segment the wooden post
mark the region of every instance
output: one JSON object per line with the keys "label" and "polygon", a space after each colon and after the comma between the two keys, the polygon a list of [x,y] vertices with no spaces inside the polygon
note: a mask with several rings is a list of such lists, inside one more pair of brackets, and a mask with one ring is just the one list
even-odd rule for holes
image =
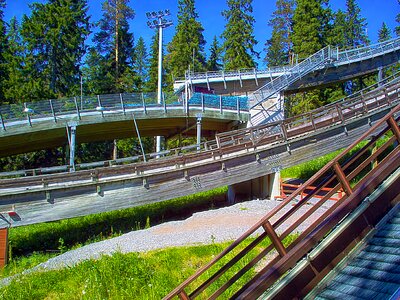
{"label": "wooden post", "polygon": [[2,268],[7,264],[8,260],[8,228],[1,228],[0,231],[0,268]]}
{"label": "wooden post", "polygon": [[339,181],[348,197],[349,196],[352,194],[352,189],[342,169],[338,163],[335,163],[334,165],[334,169],[339,180]]}
{"label": "wooden post", "polygon": [[262,226],[267,233],[276,249],[281,257],[283,257],[287,252],[284,246],[281,241],[277,235],[270,222],[268,221],[266,221]]}

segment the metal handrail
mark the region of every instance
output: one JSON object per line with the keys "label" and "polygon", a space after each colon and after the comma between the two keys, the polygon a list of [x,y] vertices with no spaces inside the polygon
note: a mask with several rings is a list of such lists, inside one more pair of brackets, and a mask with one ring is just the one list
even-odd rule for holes
{"label": "metal handrail", "polygon": [[317,68],[326,63],[331,61],[331,59],[337,56],[329,45],[314,54],[310,56],[301,62],[292,67],[289,73],[286,73],[273,79],[265,85],[259,89],[252,93],[250,101],[251,103],[251,108],[255,107],[277,93],[283,90],[307,74],[313,71]]}
{"label": "metal handrail", "polygon": [[[181,299],[194,299],[201,294],[203,298],[214,299],[226,292],[247,272],[252,269],[264,258],[268,255],[274,256],[253,278],[243,286],[230,291],[230,297],[243,299],[248,298],[254,299],[258,297],[278,280],[305,255],[322,240],[327,233],[334,228],[341,219],[352,210],[388,176],[395,170],[400,167],[400,138],[399,117],[395,121],[395,117],[400,111],[400,104],[379,121],[367,132],[301,186],[223,251],[167,295],[164,299],[172,299],[177,296]],[[322,205],[326,205],[329,198],[341,189],[345,191],[342,197],[328,208],[321,216],[316,213]],[[305,222],[310,216],[316,219],[286,246],[283,241],[287,237],[297,232],[297,228]],[[370,137],[373,133],[374,135],[368,143],[345,161],[345,156],[350,154],[360,142]],[[323,197],[315,199],[312,197],[328,185],[333,189]],[[242,268],[233,275],[225,274],[234,266],[243,259]],[[379,147],[377,141],[388,133],[394,135]],[[309,186],[316,186],[307,196],[300,200],[296,199],[301,196]],[[306,208],[306,213],[294,215],[301,208]],[[266,246],[260,246],[261,242],[269,239],[270,243]],[[207,295],[203,294],[211,286],[212,290]],[[376,131],[383,126],[385,128],[376,135]],[[228,257],[235,249],[240,249],[235,254]],[[313,205],[307,207],[308,201],[313,201]],[[374,165],[371,171],[365,168]],[[257,237],[250,238],[258,231]],[[257,251],[249,256],[250,251]]]}
{"label": "metal handrail", "polygon": [[[326,107],[289,119],[269,124],[217,134],[215,140],[202,143],[199,151],[197,145],[186,146],[181,148],[171,149],[161,155],[160,153],[151,153],[146,155],[147,158],[161,157],[157,159],[152,159],[147,162],[142,162],[142,156],[138,156],[119,161],[115,160],[93,163],[99,167],[113,166],[119,164],[127,164],[112,168],[114,172],[121,174],[135,170],[141,174],[147,170],[162,168],[176,168],[176,165],[185,166],[185,164],[201,164],[204,159],[213,159],[217,156],[222,157],[235,151],[248,150],[279,143],[284,144],[297,137],[323,130],[334,125],[346,128],[346,124],[352,120],[396,105],[400,100],[400,81],[393,81],[384,86],[371,91],[362,96],[331,106]],[[77,178],[83,176],[91,176],[92,170],[83,171],[93,165],[89,164],[76,165],[81,171],[76,172]],[[35,175],[47,173],[52,173],[49,167],[44,173],[39,169],[26,171],[17,175]],[[39,175],[38,179],[31,178],[33,186],[41,180]],[[104,172],[106,178],[107,168],[101,168],[98,172]],[[0,174],[0,177],[12,176],[12,174]],[[67,175],[73,180],[74,172]],[[12,184],[21,185],[16,179]],[[59,172],[58,167],[54,167],[54,172]],[[45,179],[51,181],[51,177]],[[132,164],[135,160],[139,161]]]}
{"label": "metal handrail", "polygon": [[[102,117],[106,114],[120,114],[124,115],[129,111],[142,111],[147,114],[147,110],[164,110],[172,108],[177,109],[181,109],[188,112],[189,105],[183,101],[176,95],[172,93],[164,93],[162,99],[162,103],[157,103],[157,93],[122,93],[120,94],[107,94],[92,96],[88,96],[57,99],[43,100],[35,102],[27,102],[23,104],[13,104],[0,106],[0,130],[6,131],[12,124],[18,126],[26,124],[32,127],[32,121],[41,119],[46,120],[51,120],[55,122],[69,116],[77,117],[79,120],[83,117],[90,115],[97,114]],[[227,101],[219,101],[221,107],[217,107],[221,110],[240,112],[248,112],[248,104],[238,107],[227,104]],[[216,108],[215,104],[207,102],[203,104],[190,104],[190,108],[197,108],[201,106],[204,108]],[[225,98],[225,96],[220,97]]]}

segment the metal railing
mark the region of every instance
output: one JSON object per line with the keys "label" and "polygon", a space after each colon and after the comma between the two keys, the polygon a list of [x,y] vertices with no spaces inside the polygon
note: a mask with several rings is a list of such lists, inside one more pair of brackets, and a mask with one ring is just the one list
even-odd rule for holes
{"label": "metal railing", "polygon": [[[400,167],[400,135],[399,120],[400,104],[379,121],[367,132],[301,186],[223,251],[181,284],[164,298],[165,300],[177,297],[181,299],[215,299],[222,295],[237,299],[256,299],[266,290],[285,275],[288,270],[292,268],[336,226],[350,212],[366,198],[385,179],[394,171]],[[329,198],[343,189],[342,197],[333,203],[328,203]],[[373,135],[367,144],[357,151],[358,144]],[[322,197],[313,197],[319,194],[321,190],[328,187],[331,189]],[[238,283],[246,273],[251,279]],[[324,212],[319,211],[323,204],[328,207]],[[296,213],[301,209],[306,209],[305,213]],[[309,186],[315,186],[312,191],[308,190]],[[304,227],[299,234],[299,226]],[[307,192],[307,196],[298,199]],[[383,130],[376,134],[382,126]],[[292,237],[290,241],[286,241],[288,237]],[[307,204],[312,201],[312,205]]]}
{"label": "metal railing", "polygon": [[[217,108],[221,111],[226,110],[239,111],[248,111],[247,99],[241,98],[242,105],[239,108],[239,102],[232,105],[232,101],[221,95],[221,100],[216,104],[208,101],[202,102],[189,101],[189,105],[173,93],[163,93],[163,97],[161,103],[157,103],[157,93],[122,93],[120,94],[108,94],[92,96],[76,97],[59,99],[43,100],[35,102],[27,102],[23,104],[13,104],[0,106],[0,128],[4,130],[11,126],[25,124],[32,126],[32,122],[39,119],[56,121],[64,119],[68,116],[79,119],[88,115],[98,114],[100,116],[107,114],[124,114],[128,111],[141,111],[145,113],[149,110],[162,110],[166,111],[170,108],[179,108],[188,113],[189,111],[189,106],[193,108]],[[208,99],[208,94],[200,97]]]}
{"label": "metal railing", "polygon": [[275,78],[259,89],[254,92],[250,97],[251,109],[268,99],[272,96],[283,90],[307,74],[313,71],[317,68],[324,64],[337,56],[336,50],[332,50],[330,46],[328,46],[320,50],[294,66],[287,72]]}
{"label": "metal railing", "polygon": [[[287,119],[280,121],[244,129],[221,133],[217,134],[213,140],[202,143],[174,149],[169,149],[161,152],[145,154],[147,162],[143,162],[143,157],[140,155],[132,157],[90,163],[76,164],[76,170],[85,170],[93,168],[128,164],[129,170],[137,169],[139,173],[145,170],[157,169],[158,167],[167,168],[175,168],[177,164],[182,166],[188,163],[201,163],[203,159],[215,159],[215,155],[221,157],[237,151],[254,149],[265,145],[284,144],[297,137],[302,136],[337,125],[342,126],[346,131],[346,124],[352,120],[371,114],[382,109],[387,109],[400,102],[400,77],[396,77],[382,85],[375,84],[354,95],[315,110]],[[69,170],[69,166],[58,166],[45,168],[0,173],[0,177],[27,176],[63,172]],[[88,175],[93,171],[88,170]],[[118,168],[113,168],[116,172]]]}

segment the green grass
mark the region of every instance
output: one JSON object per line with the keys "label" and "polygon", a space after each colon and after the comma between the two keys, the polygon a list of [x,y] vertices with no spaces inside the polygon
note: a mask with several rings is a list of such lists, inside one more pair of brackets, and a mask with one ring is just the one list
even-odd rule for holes
{"label": "green grass", "polygon": [[[288,168],[281,170],[281,178],[293,178],[300,179],[305,181],[311,177],[322,168],[331,161],[339,155],[344,149],[339,150],[335,151],[326,155],[322,156],[301,164]],[[353,154],[364,146],[368,143],[364,141],[360,143],[343,158],[345,160],[349,158]]]}
{"label": "green grass", "polygon": [[0,271],[0,279],[23,271],[49,259],[54,256],[66,251],[88,244],[117,236],[130,231],[149,227],[166,221],[187,218],[192,212],[220,206],[224,204],[227,187],[217,189],[197,194],[133,208],[97,214],[54,222],[44,223],[12,228],[9,233],[9,255],[10,261],[8,266]]}
{"label": "green grass", "polygon": [[[82,262],[75,267],[43,272],[37,272],[20,276],[12,281],[10,285],[0,288],[0,299],[160,299],[213,258],[217,254],[227,247],[231,242],[199,246],[172,248],[144,253],[134,253],[126,254],[116,253],[111,256],[104,256],[97,260],[90,260]],[[245,265],[262,249],[269,245],[269,240],[264,240],[255,250],[232,267],[231,271],[218,280],[219,285],[224,282]],[[250,269],[236,284],[236,289],[254,276],[255,271]],[[206,272],[202,278],[203,281],[211,275],[217,269],[223,265],[219,262],[210,272]],[[234,290],[228,290],[221,299],[227,299],[234,294]],[[289,237],[283,241],[286,246],[293,241],[294,237]],[[211,285],[207,295],[209,296],[218,287]],[[254,239],[249,239],[239,248],[242,249]],[[228,260],[239,251],[234,251],[226,256]]]}

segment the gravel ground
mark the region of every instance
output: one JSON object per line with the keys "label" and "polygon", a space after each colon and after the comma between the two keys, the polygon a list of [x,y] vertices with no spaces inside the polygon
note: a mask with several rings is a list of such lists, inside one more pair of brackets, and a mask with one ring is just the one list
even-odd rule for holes
{"label": "gravel ground", "polygon": [[[133,252],[143,252],[170,247],[217,243],[236,239],[259,220],[268,212],[281,202],[274,200],[254,200],[236,204],[228,207],[196,213],[186,220],[169,222],[158,225],[147,229],[129,232],[118,237],[84,246],[78,249],[72,250],[53,258],[31,269],[25,271],[24,274],[36,271],[40,271],[71,267],[82,261],[90,259],[97,259],[104,255],[111,255],[116,252],[126,253]],[[304,213],[312,205],[306,205],[295,213],[295,217]],[[0,286],[9,283],[15,276],[4,279],[0,282]],[[317,210],[317,216],[326,210],[327,206]],[[279,233],[291,224],[283,224],[278,231]],[[298,230],[302,230],[301,226]]]}

